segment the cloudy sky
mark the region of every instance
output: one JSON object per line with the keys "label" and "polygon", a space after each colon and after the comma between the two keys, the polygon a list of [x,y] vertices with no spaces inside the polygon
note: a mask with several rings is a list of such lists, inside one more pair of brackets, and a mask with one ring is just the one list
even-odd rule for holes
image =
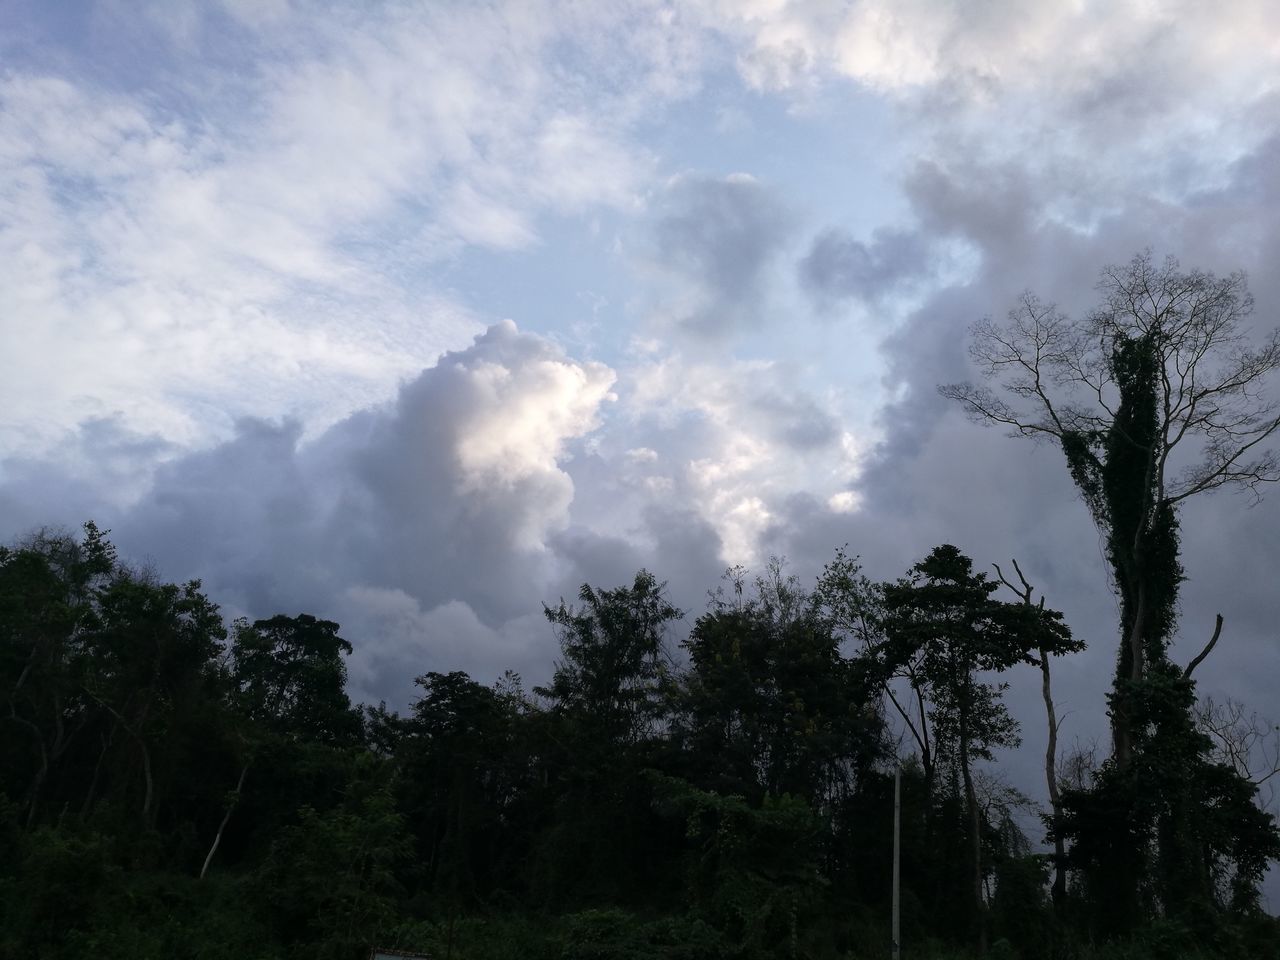
{"label": "cloudy sky", "polygon": [[[1001,317],[1025,288],[1077,315],[1095,302],[1098,269],[1146,249],[1219,273],[1248,270],[1259,331],[1280,321],[1280,7],[1270,1],[746,0],[331,4],[298,0],[9,0],[0,6],[0,538],[95,517],[127,555],[174,579],[200,577],[229,615],[308,611],[339,620],[354,645],[353,694],[404,705],[418,672],[464,668],[485,679],[508,667],[545,679],[555,648],[540,608],[585,581],[614,586],[648,566],[695,615],[726,566],[784,555],[806,580],[845,542],[875,577],[895,576],[939,542],[955,542],[981,565],[1014,557],[1092,647],[1058,669],[1065,739],[1099,737],[1117,630],[1098,539],[1056,453],[970,424],[936,394],[936,384],[969,378],[965,329],[984,316]],[[1280,502],[1220,494],[1188,503],[1183,517],[1187,574],[1176,659],[1190,658],[1222,611],[1228,624],[1201,687],[1274,713],[1280,661],[1276,608]],[[1035,753],[1041,747],[1037,678],[1026,675],[1009,692]]]}

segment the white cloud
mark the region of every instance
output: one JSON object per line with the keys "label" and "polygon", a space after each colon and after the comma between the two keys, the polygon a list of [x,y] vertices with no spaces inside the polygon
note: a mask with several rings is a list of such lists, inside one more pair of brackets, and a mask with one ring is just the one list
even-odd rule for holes
{"label": "white cloud", "polygon": [[645,491],[690,504],[719,535],[723,562],[755,564],[761,560],[761,537],[777,518],[778,506],[797,493],[840,497],[857,475],[871,438],[857,439],[840,425],[848,415],[844,398],[835,391],[809,392],[804,369],[772,361],[696,361],[670,353],[625,370],[621,390],[632,427],[656,451],[653,458],[626,457],[633,468],[649,467],[641,482]]}
{"label": "white cloud", "polygon": [[[610,390],[616,375],[601,363],[570,361],[549,345],[528,336],[521,337],[511,320],[491,328],[469,352],[447,355],[437,367],[431,395],[436,403],[454,414],[448,427],[460,469],[459,488],[463,493],[515,488],[534,481],[561,489],[549,511],[564,514],[572,497],[572,483],[557,467],[568,440],[584,436],[597,427],[600,404],[615,399]],[[538,544],[553,519],[547,515],[525,530],[520,541],[526,548]]]}
{"label": "white cloud", "polygon": [[[313,434],[357,407],[385,398],[397,382],[480,328],[441,273],[446,260],[468,246],[510,251],[538,243],[541,217],[634,206],[653,158],[634,142],[632,126],[653,107],[686,92],[697,59],[692,34],[657,3],[597,10],[515,2],[482,7],[314,9],[308,4],[227,4],[227,11],[256,31],[236,39],[240,68],[213,73],[198,58],[182,57],[153,89],[126,88],[16,63],[0,78],[0,323],[8,348],[0,356],[0,438],[10,449],[40,450],[85,417],[120,415],[133,427],[191,444],[226,435],[235,416],[297,414]],[[223,47],[227,27],[206,7],[190,4],[152,8],[166,37],[185,48]],[[135,14],[107,5],[98,29],[129,31]],[[596,72],[607,63],[615,82],[600,86]]]}
{"label": "white cloud", "polygon": [[947,13],[935,9],[932,16],[922,17],[900,4],[865,2],[855,7],[834,40],[833,55],[839,70],[873,86],[891,90],[934,82],[939,78],[942,39],[951,25]]}
{"label": "white cloud", "polygon": [[830,496],[827,500],[827,506],[833,513],[853,513],[859,507],[860,499],[855,491],[840,491]]}
{"label": "white cloud", "polygon": [[900,135],[920,139],[916,152],[945,160],[964,156],[1020,157],[1030,169],[1061,177],[1064,170],[1090,170],[1094,179],[1073,199],[1093,209],[1083,214],[1085,222],[1122,205],[1136,192],[1179,196],[1221,185],[1224,165],[1258,145],[1265,135],[1252,112],[1280,89],[1280,7],[1268,0],[1228,0],[1210,5],[1194,0],[1121,0],[1117,2],[1024,3],[1014,0],[977,4],[948,0],[783,0],[747,5],[704,3],[707,15],[739,45],[739,70],[748,85],[805,97],[843,78],[899,105]]}
{"label": "white cloud", "polygon": [[831,70],[885,91],[902,91],[938,84],[964,85],[955,93],[970,96],[1032,86],[1051,97],[1074,95],[1131,66],[1153,73],[1179,64],[1179,92],[1226,85],[1251,98],[1276,87],[1271,68],[1280,57],[1278,11],[1268,0],[1231,0],[1211,6],[1191,0],[1135,0],[1029,4],[1010,1],[974,5],[953,0],[861,0],[841,2],[774,0],[750,4],[706,3],[709,17],[745,40],[742,68],[747,81],[763,88],[784,88],[810,81],[813,71]]}

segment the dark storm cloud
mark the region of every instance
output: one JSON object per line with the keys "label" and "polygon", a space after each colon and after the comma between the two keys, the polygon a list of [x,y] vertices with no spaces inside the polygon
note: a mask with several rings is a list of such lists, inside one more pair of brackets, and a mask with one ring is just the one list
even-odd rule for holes
{"label": "dark storm cloud", "polygon": [[[425,604],[448,601],[459,578],[497,561],[480,589],[486,614],[501,615],[503,604],[499,586],[509,577],[508,539],[495,534],[495,527],[515,518],[497,504],[487,504],[487,513],[455,494],[448,448],[434,445],[432,420],[362,414],[334,428],[311,445],[299,447],[299,426],[242,420],[232,440],[180,460],[159,471],[150,494],[119,525],[124,549],[155,557],[168,574],[197,573],[234,603],[256,613],[267,607],[324,604],[349,584],[377,583],[404,590]],[[463,514],[475,512],[477,525],[469,538],[449,540]],[[422,445],[392,450],[396,433],[418,427]],[[409,478],[399,486],[386,475],[397,456]],[[497,607],[488,598],[497,593]]]}
{"label": "dark storm cloud", "polygon": [[663,209],[653,229],[651,258],[656,265],[674,279],[682,300],[669,306],[679,327],[699,337],[717,338],[734,330],[757,325],[761,319],[767,274],[792,229],[792,216],[771,189],[749,177],[736,175],[727,178],[683,177],[673,182],[663,201]]}
{"label": "dark storm cloud", "polygon": [[832,228],[818,234],[798,268],[802,284],[820,309],[828,309],[841,301],[851,299],[872,303],[907,289],[928,274],[932,259],[931,245],[928,239],[917,231],[897,229],[881,229],[874,232],[869,243],[861,242],[843,230]]}
{"label": "dark storm cloud", "polygon": [[210,449],[191,453],[162,466],[156,473],[150,492],[127,514],[112,522],[125,555],[153,557],[166,577],[201,577],[225,600],[255,615],[268,606],[295,611],[322,595],[326,587],[319,572],[319,559],[335,554],[317,526],[321,508],[315,484],[298,457],[302,426],[293,420],[277,423],[243,418],[230,439]]}
{"label": "dark storm cloud", "polygon": [[[582,582],[608,587],[629,584],[642,567],[669,581],[672,601],[696,618],[723,570],[720,539],[711,524],[677,496],[616,487],[628,478],[625,455],[606,461],[585,448],[561,449],[590,431],[614,377],[604,366],[571,361],[552,343],[504,324],[492,328],[466,350],[448,354],[401,388],[393,404],[358,413],[309,440],[297,421],[240,420],[229,438],[211,448],[179,455],[166,445],[125,432],[112,422],[87,422],[59,461],[7,461],[0,491],[0,524],[7,540],[38,524],[55,523],[71,529],[89,517],[110,528],[124,558],[174,580],[198,578],[228,616],[307,612],[339,621],[356,648],[349,667],[353,697],[405,706],[413,697],[412,678],[430,669],[464,669],[485,680],[513,668],[534,682],[547,679],[556,654],[555,638],[541,613],[543,602],[575,598]],[[761,396],[756,416],[770,430],[802,447],[825,442],[833,421],[810,403],[774,391]],[[147,485],[129,506],[102,498],[90,474],[111,479],[113,464],[133,463],[133,482]],[[568,512],[581,483],[584,514],[606,523],[599,529],[576,522]],[[633,521],[621,527],[614,517],[620,495],[636,508]],[[144,453],[153,459],[150,474],[130,458]]]}

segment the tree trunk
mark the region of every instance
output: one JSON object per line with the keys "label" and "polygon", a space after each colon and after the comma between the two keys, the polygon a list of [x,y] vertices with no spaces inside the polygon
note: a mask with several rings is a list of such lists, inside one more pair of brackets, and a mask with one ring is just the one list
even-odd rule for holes
{"label": "tree trunk", "polygon": [[962,706],[959,718],[959,758],[968,814],[969,850],[971,861],[972,904],[977,927],[977,939],[979,956],[985,955],[987,949],[985,915],[982,882],[980,816],[969,762],[968,747],[969,742],[966,711]]}
{"label": "tree trunk", "polygon": [[1066,897],[1066,879],[1065,844],[1060,832],[1062,811],[1060,794],[1056,777],[1057,725],[1055,706],[1052,697],[1050,668],[1048,651],[1042,646],[1039,650],[1042,679],[1042,692],[1047,715],[1048,737],[1045,759],[1045,771],[1052,812],[1051,822],[1054,840],[1054,878],[1052,888],[1052,900],[1056,909],[1061,909]]}
{"label": "tree trunk", "polygon": [[142,754],[144,778],[145,782],[144,798],[141,812],[145,826],[149,828],[152,824],[152,805],[154,790],[154,784],[151,760],[149,748],[140,735],[137,739]]}
{"label": "tree trunk", "polygon": [[[1146,584],[1138,563],[1134,560],[1132,573],[1133,585],[1133,616],[1125,637],[1125,654],[1117,673],[1117,680],[1140,681],[1144,674],[1144,647],[1143,642],[1146,625],[1146,609],[1147,593]],[[1113,741],[1113,756],[1119,769],[1126,769],[1131,761],[1133,735],[1130,696],[1117,688],[1112,717]]]}
{"label": "tree trunk", "polygon": [[242,768],[231,800],[221,820],[214,839],[201,868],[197,879],[203,880],[218,849],[225,829],[238,802],[251,761],[247,761]]}
{"label": "tree trunk", "polygon": [[31,829],[35,823],[39,806],[39,796],[47,775],[49,767],[48,753],[43,742],[37,731],[37,740],[41,763],[33,778],[27,794],[28,809],[27,822],[27,828]]}
{"label": "tree trunk", "polygon": [[114,722],[109,733],[106,737],[100,737],[101,747],[89,786],[79,814],[79,819],[83,821],[87,818],[92,809],[100,779],[104,758],[113,740],[118,725]]}
{"label": "tree trunk", "polygon": [[935,781],[935,765],[932,753],[928,729],[928,722],[923,691],[919,685],[913,684],[913,688],[917,701],[919,712],[922,753],[921,760],[925,778],[925,785],[926,809],[932,810],[933,789]]}

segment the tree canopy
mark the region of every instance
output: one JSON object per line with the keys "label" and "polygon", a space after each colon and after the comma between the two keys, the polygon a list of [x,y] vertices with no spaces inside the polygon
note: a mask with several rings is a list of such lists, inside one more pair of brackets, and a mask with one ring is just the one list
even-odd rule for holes
{"label": "tree canopy", "polygon": [[[737,569],[685,631],[661,581],[644,570],[622,587],[583,586],[578,601],[545,608],[561,648],[548,685],[530,690],[511,672],[489,685],[458,671],[424,670],[408,713],[349,703],[343,661],[353,648],[336,623],[303,613],[226,624],[198,583],[170,584],[121,564],[103,532],[90,525],[83,536],[45,535],[0,551],[0,663],[5,701],[0,743],[0,954],[49,956],[364,957],[372,944],[443,955],[727,958],[880,956],[887,945],[893,767],[903,776],[904,935],[909,944],[1006,955],[1088,957],[1103,938],[1188,937],[1209,955],[1226,943],[1274,957],[1276,925],[1257,908],[1260,874],[1280,850],[1274,822],[1217,746],[1236,726],[1220,711],[1194,712],[1191,682],[1167,664],[1152,668],[1136,704],[1135,760],[1122,772],[1105,766],[1063,793],[1061,816],[1045,819],[1068,842],[1066,901],[1050,904],[1038,834],[1025,826],[1030,802],[999,780],[1000,753],[1026,735],[1002,704],[1004,689],[1030,667],[1079,648],[1059,614],[1023,596],[1009,602],[955,545],[939,545],[895,582],[872,583],[843,549],[810,589],[775,562],[754,578]],[[1138,886],[1125,887],[1117,851],[1150,859]]]}

